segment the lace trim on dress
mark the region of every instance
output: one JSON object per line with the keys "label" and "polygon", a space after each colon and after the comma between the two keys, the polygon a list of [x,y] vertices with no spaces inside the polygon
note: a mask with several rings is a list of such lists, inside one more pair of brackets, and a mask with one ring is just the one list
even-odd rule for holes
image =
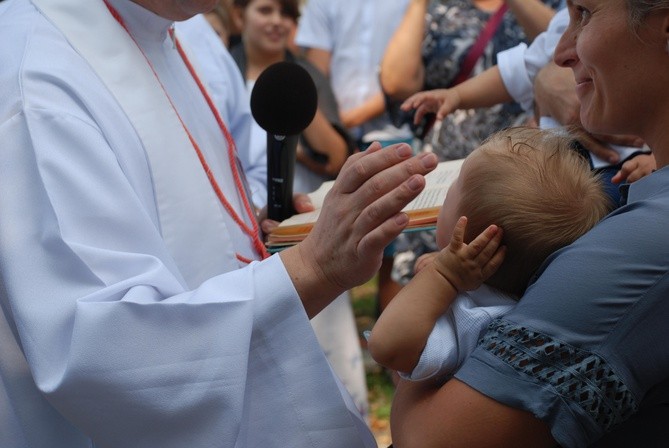
{"label": "lace trim on dress", "polygon": [[561,397],[577,404],[601,426],[605,431],[630,417],[639,408],[632,393],[603,358],[593,353],[574,347],[549,336],[503,320],[497,319],[490,324],[487,332],[479,342],[480,346],[513,368],[553,387]]}

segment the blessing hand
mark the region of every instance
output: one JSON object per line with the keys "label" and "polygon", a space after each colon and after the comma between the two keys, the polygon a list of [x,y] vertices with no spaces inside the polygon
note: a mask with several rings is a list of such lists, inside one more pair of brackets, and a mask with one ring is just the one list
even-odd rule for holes
{"label": "blessing hand", "polygon": [[317,312],[338,294],[368,280],[377,272],[381,264],[383,250],[408,224],[408,216],[400,211],[421,192],[425,185],[424,175],[433,170],[437,164],[436,156],[427,152],[413,157],[411,147],[405,143],[382,148],[376,141],[366,151],[350,156],[325,199],[319,219],[310,233],[302,243],[281,252],[281,257],[309,314]]}

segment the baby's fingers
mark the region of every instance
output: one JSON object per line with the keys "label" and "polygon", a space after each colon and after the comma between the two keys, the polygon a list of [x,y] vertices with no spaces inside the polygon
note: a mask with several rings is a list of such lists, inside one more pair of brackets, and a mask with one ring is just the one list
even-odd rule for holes
{"label": "baby's fingers", "polygon": [[424,118],[426,114],[432,113],[432,110],[424,104],[421,104],[416,110],[413,121],[415,125],[419,125]]}
{"label": "baby's fingers", "polygon": [[[463,245],[464,237],[466,229],[467,221],[467,216],[461,216],[456,223],[450,241],[449,245],[454,252]],[[476,256],[476,254],[473,255]]]}
{"label": "baby's fingers", "polygon": [[416,93],[408,98],[400,105],[400,109],[405,111],[409,111],[414,109],[416,108],[421,104],[423,95],[422,93]]}
{"label": "baby's fingers", "polygon": [[448,101],[444,101],[442,105],[439,108],[436,115],[436,119],[441,121],[454,111],[455,109],[452,104],[451,105]]}
{"label": "baby's fingers", "polygon": [[432,252],[421,255],[417,260],[414,265],[414,274],[416,274],[426,267],[433,263],[434,259],[439,255],[439,252]]}
{"label": "baby's fingers", "polygon": [[487,279],[495,273],[501,265],[505,257],[506,253],[506,246],[500,246],[496,251],[492,257],[488,261],[481,269],[483,278]]}
{"label": "baby's fingers", "polygon": [[468,256],[477,260],[482,267],[489,262],[495,254],[500,246],[502,238],[502,229],[495,225],[490,225],[468,245]]}

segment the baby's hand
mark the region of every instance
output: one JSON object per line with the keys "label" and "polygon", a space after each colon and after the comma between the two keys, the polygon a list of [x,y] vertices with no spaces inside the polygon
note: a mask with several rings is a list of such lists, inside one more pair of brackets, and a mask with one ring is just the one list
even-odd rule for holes
{"label": "baby's hand", "polygon": [[657,167],[656,160],[652,154],[640,154],[625,162],[617,173],[611,178],[611,182],[615,184],[620,183],[624,181],[630,183],[634,182],[647,175],[652,173]]}
{"label": "baby's hand", "polygon": [[453,89],[435,89],[416,93],[410,97],[401,105],[401,109],[405,111],[416,109],[414,120],[415,125],[420,123],[424,116],[429,113],[436,113],[437,120],[442,120],[444,117],[458,108],[460,103],[460,95]]}
{"label": "baby's hand", "polygon": [[416,274],[428,266],[432,264],[434,259],[438,256],[439,252],[429,252],[431,253],[426,253],[418,257],[414,265],[414,274]]}
{"label": "baby's hand", "polygon": [[500,245],[502,237],[502,229],[495,225],[491,225],[479,235],[469,244],[463,243],[467,221],[465,216],[459,218],[448,246],[442,250],[434,260],[434,265],[437,271],[459,292],[476,289],[498,269],[504,259],[505,247]]}

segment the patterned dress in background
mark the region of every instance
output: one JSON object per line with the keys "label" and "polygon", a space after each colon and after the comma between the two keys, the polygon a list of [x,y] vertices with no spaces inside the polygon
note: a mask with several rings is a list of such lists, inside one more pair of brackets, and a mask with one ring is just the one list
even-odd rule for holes
{"label": "patterned dress in background", "polygon": [[[422,46],[422,57],[425,68],[425,89],[443,88],[450,85],[460,72],[461,65],[489,19],[494,13],[482,11],[472,4],[471,0],[440,0],[431,2],[426,17],[426,31]],[[440,129],[436,128],[426,136],[427,149],[435,152],[442,161],[463,158],[473,151],[490,134],[506,127],[523,123],[527,117],[518,104],[513,103],[487,108],[457,111],[449,115],[443,122]],[[526,42],[525,34],[511,11],[507,11],[495,34],[474,67],[470,76],[474,76],[497,64],[497,53],[515,46],[522,42]],[[560,0],[543,0],[546,5],[556,8],[560,5]]]}
{"label": "patterned dress in background", "polygon": [[[469,0],[433,0],[428,7],[425,31],[421,52],[425,70],[424,90],[448,87],[459,74],[461,65],[488,21],[494,13],[480,10]],[[434,152],[441,161],[464,158],[480,145],[490,134],[507,127],[523,124],[529,117],[516,102],[485,108],[455,111],[434,126],[424,139],[423,150]],[[412,276],[415,259],[423,253],[436,250],[434,232],[419,232],[414,234],[403,234],[397,239],[393,278],[405,284]],[[472,70],[470,78],[497,64],[497,53],[513,47],[526,40],[525,34],[510,9],[505,15],[496,32]],[[562,0],[542,0],[546,4],[557,10]]]}

